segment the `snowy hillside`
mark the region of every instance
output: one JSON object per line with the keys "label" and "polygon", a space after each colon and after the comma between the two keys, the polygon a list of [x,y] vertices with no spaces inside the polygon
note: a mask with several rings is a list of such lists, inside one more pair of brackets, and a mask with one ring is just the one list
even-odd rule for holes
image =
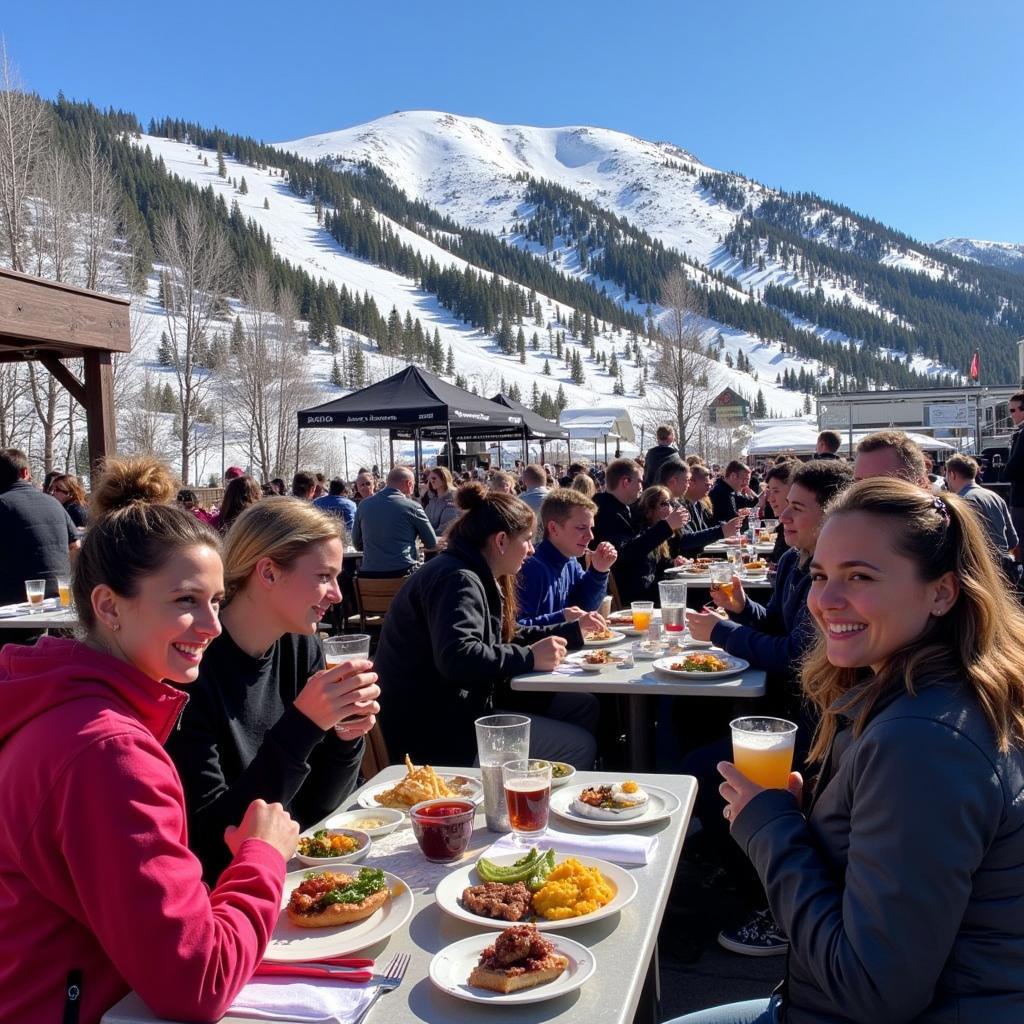
{"label": "snowy hillside", "polygon": [[1005,242],[999,242],[961,238],[946,238],[933,243],[933,247],[982,264],[1024,272],[1024,244]]}

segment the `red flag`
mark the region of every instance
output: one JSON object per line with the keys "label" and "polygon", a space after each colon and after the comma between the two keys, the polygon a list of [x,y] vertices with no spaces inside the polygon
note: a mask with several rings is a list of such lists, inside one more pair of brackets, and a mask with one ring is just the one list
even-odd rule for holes
{"label": "red flag", "polygon": [[969,375],[972,380],[977,381],[980,375],[980,360],[979,351],[975,350],[970,364]]}

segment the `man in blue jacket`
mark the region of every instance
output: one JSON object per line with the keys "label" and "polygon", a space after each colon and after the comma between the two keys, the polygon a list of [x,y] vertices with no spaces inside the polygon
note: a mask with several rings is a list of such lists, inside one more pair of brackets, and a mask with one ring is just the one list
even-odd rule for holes
{"label": "man in blue jacket", "polygon": [[579,621],[584,631],[602,628],[604,621],[595,613],[606,593],[609,572],[617,557],[616,547],[607,542],[599,544],[591,554],[590,569],[584,570],[577,559],[585,555],[593,536],[593,524],[597,505],[580,492],[566,487],[550,491],[541,505],[541,518],[544,536],[533,555],[525,561],[518,576],[519,620],[521,625],[538,626]]}

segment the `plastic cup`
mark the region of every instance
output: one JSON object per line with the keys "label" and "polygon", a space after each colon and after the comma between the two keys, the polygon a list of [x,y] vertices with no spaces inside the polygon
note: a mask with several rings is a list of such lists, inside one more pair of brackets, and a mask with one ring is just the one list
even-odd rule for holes
{"label": "plastic cup", "polygon": [[507,803],[505,796],[502,769],[503,765],[511,761],[522,761],[529,757],[530,718],[522,715],[503,714],[486,716],[476,720],[475,725],[478,753],[483,790],[486,827],[491,831],[505,833],[510,830]]}
{"label": "plastic cup", "polygon": [[662,623],[667,634],[682,634],[685,629],[685,615],[687,596],[687,586],[686,582],[670,581],[659,582],[659,592],[662,615]]}
{"label": "plastic cup", "polygon": [[607,619],[611,613],[612,598],[610,595],[606,595],[601,602],[598,610],[600,615],[607,620]]}
{"label": "plastic cup", "polygon": [[509,762],[502,766],[503,780],[511,830],[519,843],[528,844],[543,835],[547,830],[551,789],[551,765],[549,761],[527,759]]}
{"label": "plastic cup", "polygon": [[370,636],[363,634],[351,634],[353,635],[331,637],[323,641],[322,646],[324,654],[327,669],[333,669],[348,661],[369,658]]}
{"label": "plastic cup", "polygon": [[654,603],[651,601],[633,601],[631,605],[633,628],[640,632],[645,632],[650,625],[653,617]]}
{"label": "plastic cup", "polygon": [[787,788],[792,763],[797,725],[786,720],[766,717],[748,717],[731,721],[734,765],[750,780],[765,788]]}
{"label": "plastic cup", "polygon": [[709,571],[712,590],[718,589],[728,597],[732,597],[733,589],[732,578],[736,568],[731,562],[722,563],[716,562],[709,565]]}
{"label": "plastic cup", "polygon": [[43,604],[45,596],[46,580],[44,579],[25,580],[26,597],[28,602],[30,615],[43,612]]}
{"label": "plastic cup", "polygon": [[70,577],[64,576],[58,576],[56,580],[58,588],[61,609],[69,609],[72,603],[71,584]]}

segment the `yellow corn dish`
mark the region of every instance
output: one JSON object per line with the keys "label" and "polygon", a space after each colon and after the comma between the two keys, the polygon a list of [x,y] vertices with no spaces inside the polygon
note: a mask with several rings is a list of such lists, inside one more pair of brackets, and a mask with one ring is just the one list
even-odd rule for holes
{"label": "yellow corn dish", "polygon": [[568,858],[552,871],[543,887],[533,895],[532,906],[536,914],[550,920],[562,920],[592,913],[612,900],[614,896],[614,890],[597,869],[585,867],[574,858]]}

